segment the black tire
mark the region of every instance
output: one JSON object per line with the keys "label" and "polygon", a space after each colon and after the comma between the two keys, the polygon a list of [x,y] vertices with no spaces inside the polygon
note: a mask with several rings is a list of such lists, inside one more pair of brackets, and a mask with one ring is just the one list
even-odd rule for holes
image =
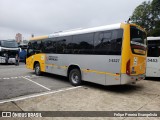
{"label": "black tire", "polygon": [[40,64],[38,63],[36,63],[34,69],[35,69],[35,73],[38,77],[39,76],[42,74],[40,67]]}
{"label": "black tire", "polygon": [[82,82],[81,77],[81,73],[79,69],[72,69],[69,73],[69,79],[70,83],[74,86],[78,86],[81,85]]}

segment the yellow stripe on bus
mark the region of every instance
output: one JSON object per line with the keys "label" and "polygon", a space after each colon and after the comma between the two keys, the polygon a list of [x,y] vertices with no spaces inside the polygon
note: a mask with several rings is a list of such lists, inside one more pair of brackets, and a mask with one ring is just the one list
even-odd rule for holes
{"label": "yellow stripe on bus", "polygon": [[59,66],[55,64],[46,64],[46,66],[48,66],[53,67],[53,66],[66,69],[69,67],[65,66]]}
{"label": "yellow stripe on bus", "polygon": [[48,35],[44,35],[46,36],[39,36],[31,38],[31,40],[40,40],[48,38]]}
{"label": "yellow stripe on bus", "polygon": [[82,69],[83,72],[87,72],[100,74],[104,74],[114,76],[119,76],[121,75],[117,74],[106,72],[99,71],[93,70]]}
{"label": "yellow stripe on bus", "polygon": [[[87,73],[91,73],[104,74],[114,76],[120,76],[120,74],[111,73],[107,72],[105,72],[94,70],[80,69],[84,72]],[[58,66],[54,64],[46,64],[46,66],[49,66],[54,67],[52,66],[58,67],[63,69],[67,69],[69,67],[65,66]]]}

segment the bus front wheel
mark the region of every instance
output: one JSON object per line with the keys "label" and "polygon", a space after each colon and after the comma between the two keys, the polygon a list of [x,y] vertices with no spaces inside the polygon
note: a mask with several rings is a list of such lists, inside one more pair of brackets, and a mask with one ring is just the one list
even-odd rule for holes
{"label": "bus front wheel", "polygon": [[78,86],[81,85],[82,80],[81,79],[81,75],[80,70],[76,69],[72,69],[69,73],[69,79],[70,83],[74,86]]}
{"label": "bus front wheel", "polygon": [[41,74],[40,64],[38,63],[36,63],[35,66],[34,70],[35,68],[35,74],[38,76],[42,75]]}

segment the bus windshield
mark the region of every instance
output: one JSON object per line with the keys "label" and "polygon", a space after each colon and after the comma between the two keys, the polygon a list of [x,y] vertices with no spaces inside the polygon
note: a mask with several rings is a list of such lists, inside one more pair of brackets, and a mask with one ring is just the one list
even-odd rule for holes
{"label": "bus windshield", "polygon": [[131,47],[133,54],[145,55],[146,54],[146,50],[147,44],[146,46],[147,42],[147,38],[146,40],[147,37],[145,32],[137,28],[138,27],[131,26],[130,31],[131,46]]}
{"label": "bus windshield", "polygon": [[1,46],[3,47],[14,48],[18,48],[18,44],[14,41],[1,41]]}

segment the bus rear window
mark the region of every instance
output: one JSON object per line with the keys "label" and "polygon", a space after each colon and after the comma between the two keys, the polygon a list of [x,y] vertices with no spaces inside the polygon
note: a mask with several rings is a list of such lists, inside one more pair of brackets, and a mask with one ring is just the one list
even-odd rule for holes
{"label": "bus rear window", "polygon": [[131,37],[130,35],[131,38],[131,42],[134,43],[135,42],[136,43],[145,44],[146,46],[146,39],[147,41],[146,37],[146,33],[135,27],[131,27],[130,32]]}
{"label": "bus rear window", "polygon": [[130,30],[130,34],[131,44],[132,53],[141,55],[145,55],[146,53],[146,48],[147,38],[146,40],[147,36],[146,38],[146,33],[136,27],[132,26],[131,26]]}

